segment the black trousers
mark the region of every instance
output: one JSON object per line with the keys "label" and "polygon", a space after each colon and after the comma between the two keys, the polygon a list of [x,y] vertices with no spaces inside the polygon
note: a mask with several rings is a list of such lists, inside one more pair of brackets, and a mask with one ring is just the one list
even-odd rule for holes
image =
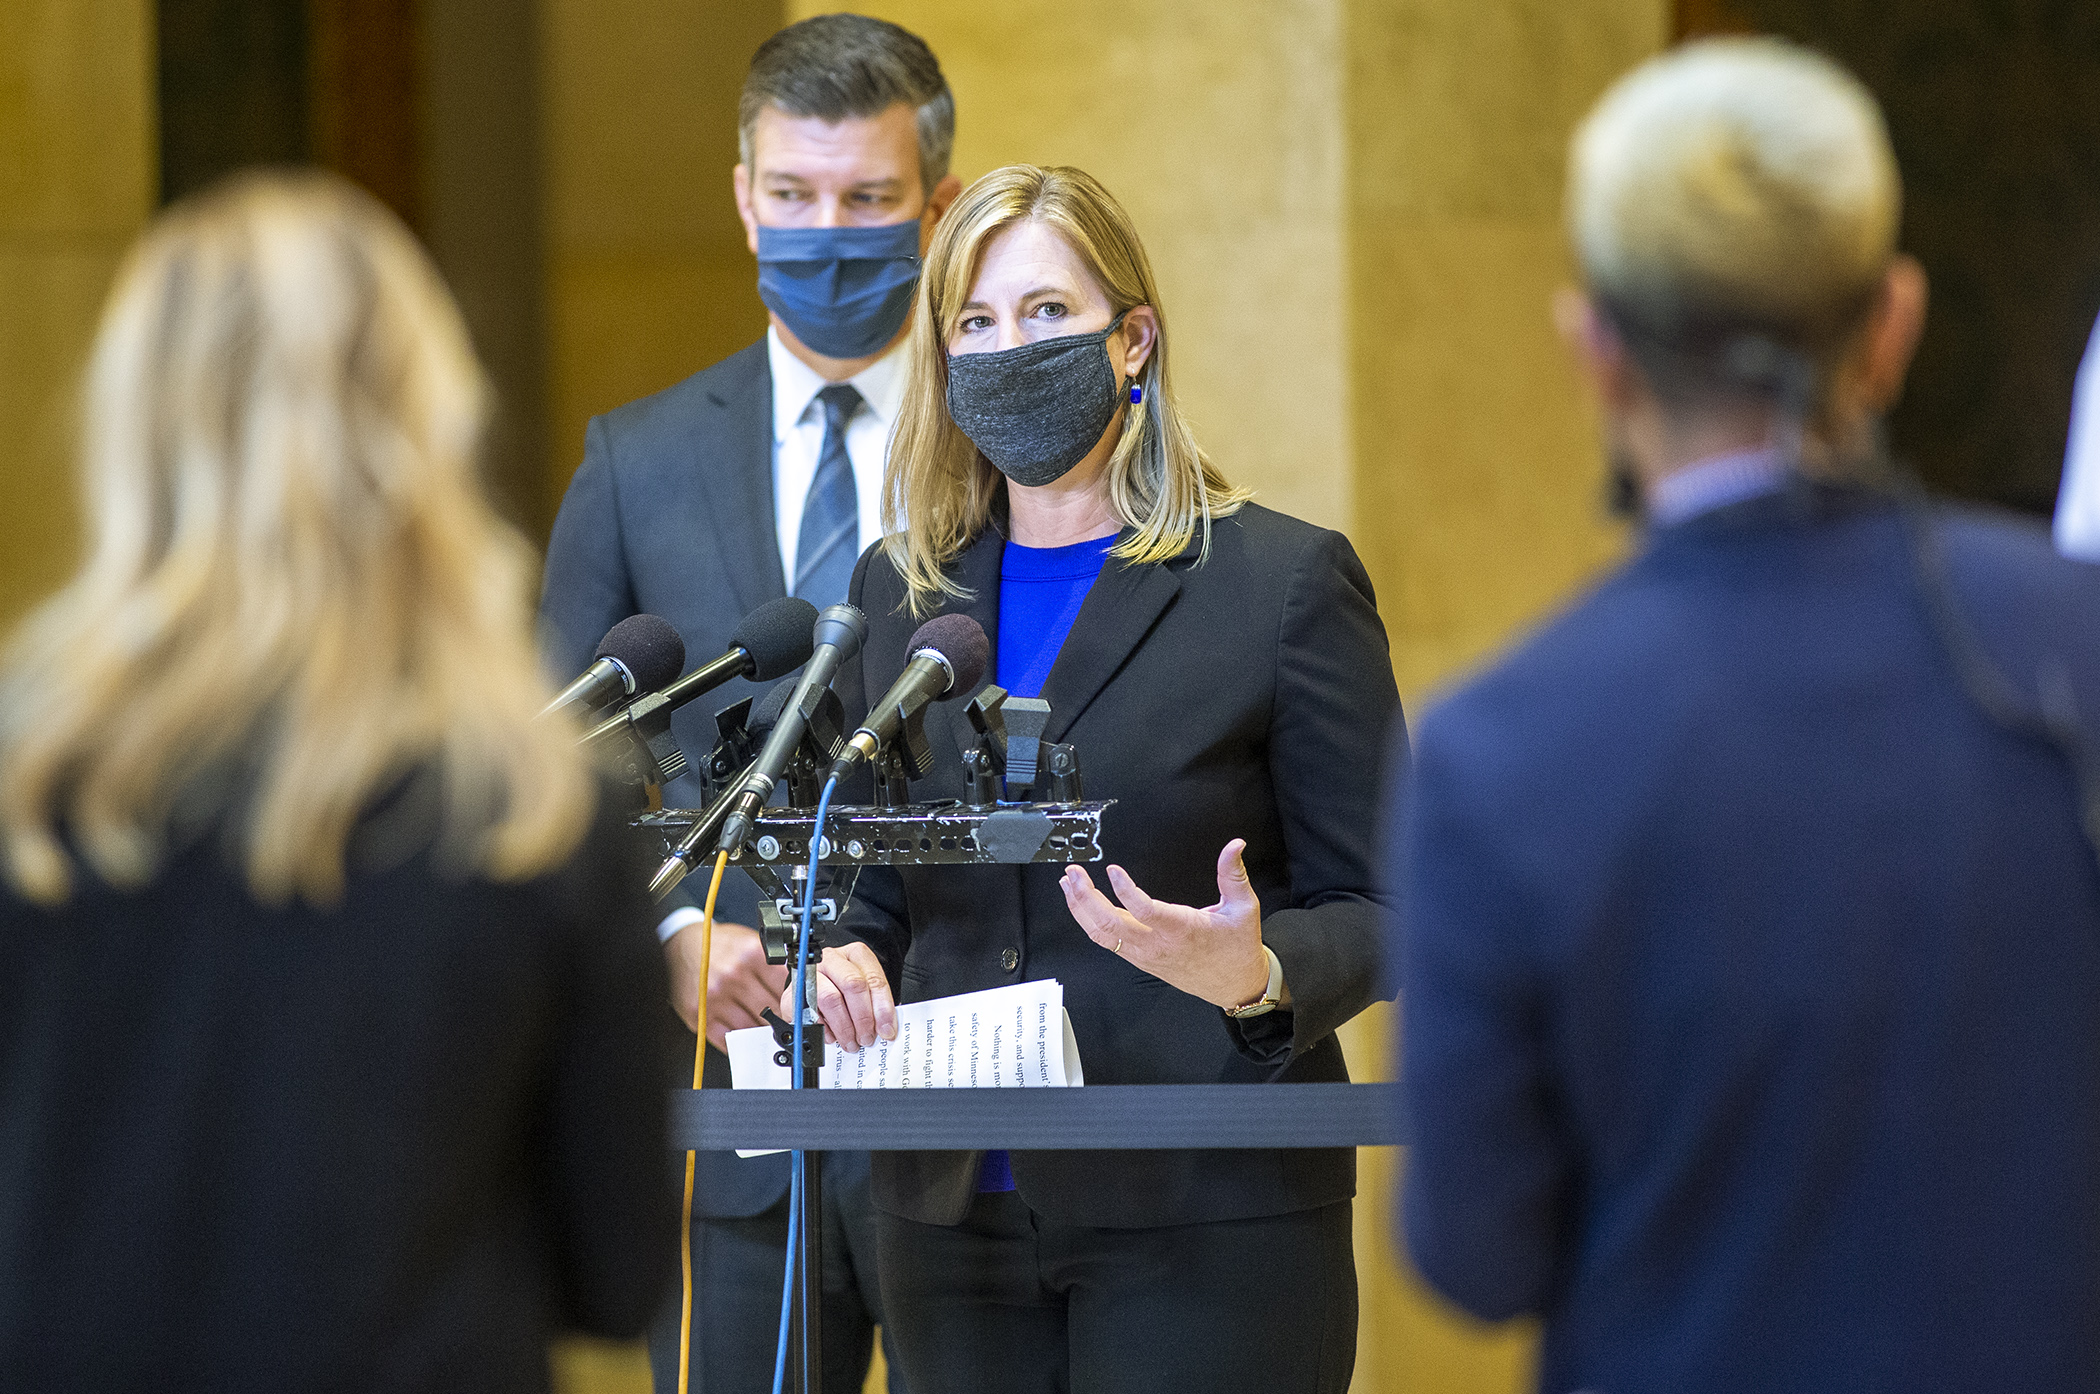
{"label": "black trousers", "polygon": [[[692,1233],[695,1298],[688,1394],[766,1394],[772,1387],[788,1226],[786,1198],[769,1210],[750,1219],[694,1219]],[[869,1165],[867,1153],[830,1153],[823,1156],[823,1269],[822,1324],[824,1394],[860,1394],[871,1362],[875,1327],[884,1320],[877,1285],[874,1214],[869,1194]],[[676,1394],[680,1333],[679,1290],[675,1283],[669,1302],[651,1329],[649,1345],[655,1394]],[[906,1394],[894,1344],[885,1325],[884,1340],[890,1394]]]}
{"label": "black trousers", "polygon": [[1058,1223],[1032,1212],[1016,1192],[979,1194],[960,1226],[932,1226],[881,1213],[877,1218],[881,1277],[895,1347],[913,1394],[1156,1394],[1162,1390],[1262,1389],[1265,1394],[1345,1394],[1353,1371],[1358,1307],[1349,1201],[1288,1215],[1139,1230],[1098,1229]]}

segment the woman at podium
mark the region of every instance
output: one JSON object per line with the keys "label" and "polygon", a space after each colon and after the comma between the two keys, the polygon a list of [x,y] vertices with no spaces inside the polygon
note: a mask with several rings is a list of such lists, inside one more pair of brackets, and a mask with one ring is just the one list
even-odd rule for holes
{"label": "woman at podium", "polygon": [[[1370,582],[1346,537],[1255,505],[1200,450],[1171,393],[1164,312],[1146,255],[1123,208],[1080,170],[1011,166],[984,176],[952,206],[928,250],[912,344],[912,377],[885,478],[885,539],[861,558],[850,594],[870,619],[862,661],[844,683],[849,709],[898,677],[912,630],[938,612],[970,614],[991,638],[998,685],[1051,706],[1044,738],[1077,748],[1089,799],[1104,799],[1105,868],[1041,865],[868,869],[816,974],[819,1014],[849,1050],[890,1031],[892,1003],[1052,977],[1062,982],[1088,1084],[1345,1081],[1336,1028],[1384,994],[1371,849],[1378,767],[1399,706]],[[1254,1377],[1270,1388],[1344,1391],[1353,1366],[1357,1293],[1350,1234],[1353,1152],[1312,1150],[875,1154],[874,1173],[884,1297],[913,1392],[1229,1387]],[[928,712],[936,766],[914,797],[963,797],[959,699]]]}

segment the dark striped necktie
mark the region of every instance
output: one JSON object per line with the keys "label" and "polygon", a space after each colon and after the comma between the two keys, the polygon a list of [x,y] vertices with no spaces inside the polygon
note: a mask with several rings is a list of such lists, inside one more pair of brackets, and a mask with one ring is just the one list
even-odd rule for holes
{"label": "dark striped necktie", "polygon": [[863,400],[857,390],[849,384],[832,384],[817,394],[825,413],[825,429],[818,463],[801,515],[793,594],[820,608],[845,600],[852,572],[860,551],[859,516],[856,484],[845,441],[848,424]]}

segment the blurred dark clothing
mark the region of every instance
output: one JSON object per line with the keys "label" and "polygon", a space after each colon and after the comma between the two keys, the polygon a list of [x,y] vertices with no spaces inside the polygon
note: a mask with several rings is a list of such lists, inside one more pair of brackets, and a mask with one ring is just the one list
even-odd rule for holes
{"label": "blurred dark clothing", "polygon": [[[1404,1234],[1417,1264],[1436,1287],[1481,1317],[1544,1316],[1540,1388],[1664,1394],[2100,1389],[2100,870],[2080,824],[2079,785],[2056,748],[1993,722],[1965,692],[1930,619],[1915,545],[1891,499],[1799,485],[1655,531],[1644,553],[1420,723],[1399,844],[1405,969],[1403,1077],[1416,1140],[1405,1175]],[[2053,556],[2039,530],[1975,511],[1933,513],[1952,595],[2018,704],[2034,712],[2050,688],[2075,699],[2087,751],[2100,736],[2100,572]]]}
{"label": "blurred dark clothing", "polygon": [[[71,901],[53,913],[0,891],[0,1388],[54,1394],[136,1390],[287,1394],[297,1391],[530,1391],[547,1389],[546,1341],[558,1326],[614,1338],[640,1335],[671,1280],[676,1215],[665,1171],[664,1099],[655,1031],[667,987],[634,843],[610,805],[567,867],[528,884],[502,885],[445,874],[431,854],[353,876],[338,908],[260,907],[214,837],[176,853],[146,891],[119,893],[82,875]],[[373,856],[426,819],[413,787],[362,829],[352,851]]]}

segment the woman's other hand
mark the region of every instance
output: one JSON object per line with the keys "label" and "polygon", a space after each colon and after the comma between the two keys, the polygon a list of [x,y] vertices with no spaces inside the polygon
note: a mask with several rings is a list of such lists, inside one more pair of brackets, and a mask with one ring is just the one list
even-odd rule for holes
{"label": "woman's other hand", "polygon": [[1060,885],[1074,918],[1096,944],[1119,953],[1141,969],[1179,989],[1225,1009],[1253,1003],[1266,989],[1269,973],[1261,935],[1261,909],[1243,864],[1244,840],[1234,839],[1222,849],[1217,866],[1220,901],[1203,909],[1153,900],[1117,864],[1106,870],[1121,907],[1103,895],[1080,865],[1067,866]]}
{"label": "woman's other hand", "polygon": [[[896,1035],[895,1006],[886,974],[872,949],[863,943],[852,942],[824,949],[821,958],[810,963],[807,972],[816,989],[816,1011],[831,1039],[850,1052],[861,1050],[881,1039],[894,1040]],[[800,1005],[792,1001],[793,979],[781,996],[780,1016],[791,1023]]]}

